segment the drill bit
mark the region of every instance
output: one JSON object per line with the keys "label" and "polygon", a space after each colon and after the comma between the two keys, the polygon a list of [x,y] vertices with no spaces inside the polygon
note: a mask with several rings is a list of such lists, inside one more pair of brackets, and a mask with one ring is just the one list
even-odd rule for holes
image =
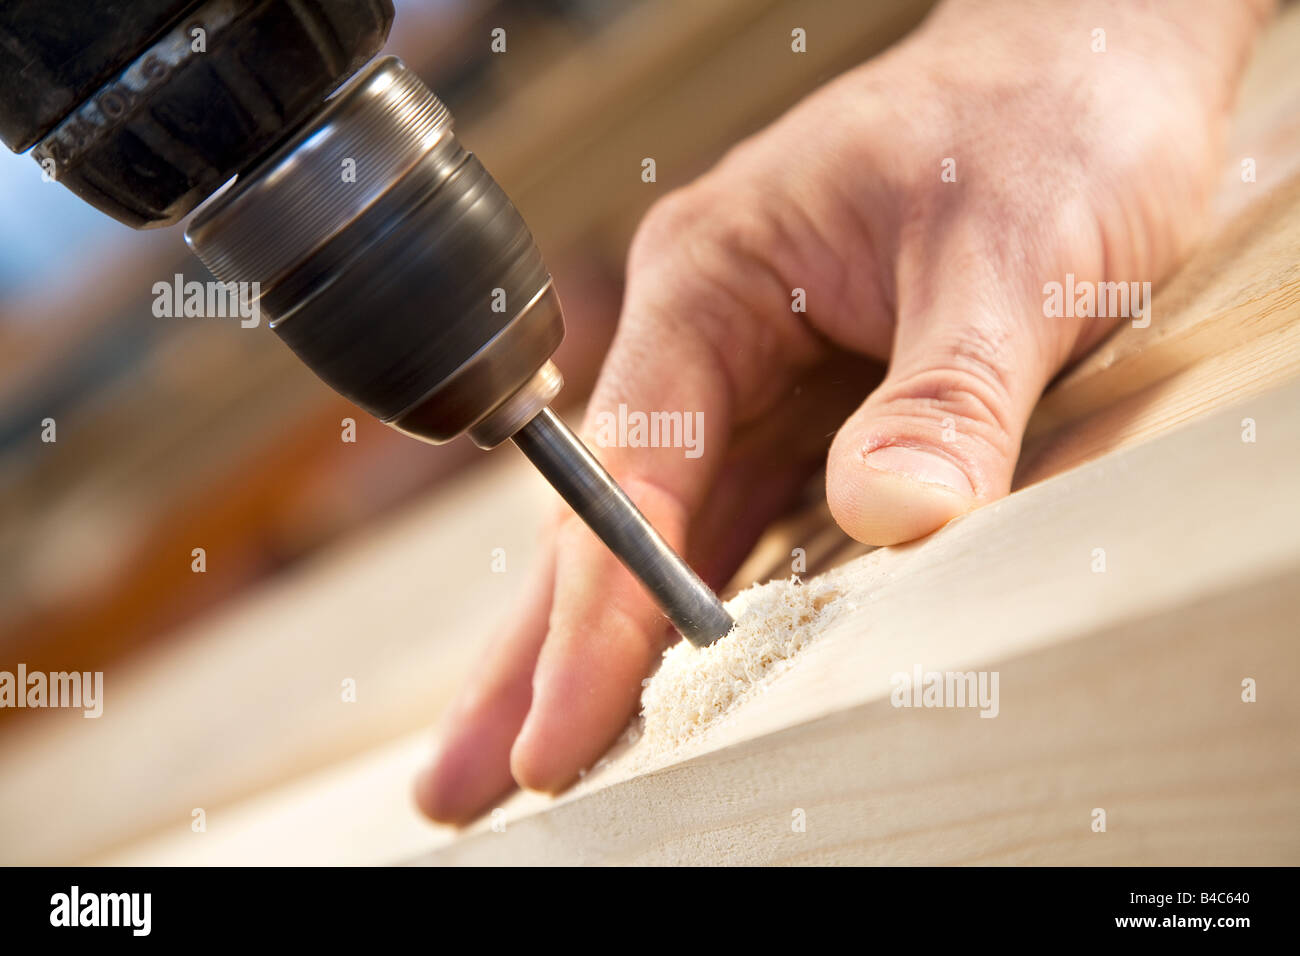
{"label": "drill bit", "polygon": [[548,406],[512,436],[516,444],[573,509],[647,589],[673,625],[696,646],[707,646],[728,632],[735,623],[715,594],[662,538],[581,441]]}

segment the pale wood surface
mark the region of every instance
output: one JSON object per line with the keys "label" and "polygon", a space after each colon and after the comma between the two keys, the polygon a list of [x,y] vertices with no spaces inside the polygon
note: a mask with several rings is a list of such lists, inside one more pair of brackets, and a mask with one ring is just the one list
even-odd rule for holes
{"label": "pale wood surface", "polygon": [[[920,544],[874,551],[836,572],[849,578],[861,609],[817,639],[796,667],[657,769],[646,770],[634,745],[556,801],[524,793],[504,802],[506,833],[492,832],[486,819],[459,840],[421,827],[395,801],[426,751],[418,734],[235,811],[228,834],[177,834],[108,858],[109,862],[390,861],[433,849],[420,863],[714,862],[1297,862],[1300,858],[1300,701],[1288,690],[1300,676],[1295,624],[1299,612],[1300,538],[1277,530],[1300,528],[1300,385],[1294,384],[1046,481],[956,522]],[[987,721],[968,710],[899,710],[889,706],[890,675],[919,663],[927,670],[998,669],[1001,714]],[[1239,422],[1247,414],[1260,424],[1259,442],[1242,443]],[[1108,833],[1095,835],[1089,827],[1094,806],[1108,810]],[[1240,702],[1243,677],[1259,681],[1260,701]],[[808,832],[793,834],[788,824],[796,807],[808,814]],[[1107,572],[1092,572],[1095,547],[1106,548]]]}
{"label": "pale wood surface", "polygon": [[[432,722],[492,630],[501,624],[535,557],[541,529],[553,504],[551,490],[519,454],[504,453],[393,519],[182,634],[154,657],[105,671],[104,716],[94,721],[69,712],[40,712],[0,743],[0,858],[4,863],[73,861],[104,851],[121,839],[157,830],[188,833],[192,808],[203,807],[212,819],[209,834],[221,834],[219,810],[273,782],[286,781]],[[507,573],[491,573],[492,549],[505,547]],[[356,680],[357,703],[342,702],[342,680]]]}
{"label": "pale wood surface", "polygon": [[[777,862],[1300,863],[1300,698],[1291,692],[1300,676],[1296,580],[1300,578],[1300,384],[1292,384],[1164,436],[1055,477],[970,514],[916,545],[878,550],[835,572],[859,607],[820,635],[791,669],[696,740],[647,770],[639,739],[557,801],[522,793],[504,804],[505,833],[482,821],[464,838],[423,859],[435,863],[762,863]],[[998,670],[1001,712],[991,720],[964,709],[922,710],[890,706],[891,674],[927,671]],[[1269,433],[1254,445],[1242,441],[1238,421],[1247,414]],[[1098,806],[1109,814],[1107,834],[1091,832],[1091,811]],[[801,807],[809,818],[807,833],[791,832],[791,813]],[[1257,680],[1259,701],[1243,703],[1241,681]],[[1094,548],[1106,549],[1106,572],[1093,571]]]}

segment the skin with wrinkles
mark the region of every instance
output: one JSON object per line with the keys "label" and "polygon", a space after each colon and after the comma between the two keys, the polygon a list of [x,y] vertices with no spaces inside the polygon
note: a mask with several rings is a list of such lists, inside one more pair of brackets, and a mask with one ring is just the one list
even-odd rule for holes
{"label": "skin with wrinkles", "polygon": [[[1236,82],[1268,5],[1222,0],[1195,4],[1115,0],[949,0],[900,46],[831,82],[726,156],[704,177],[664,198],[648,214],[633,244],[619,329],[590,403],[585,436],[589,441],[602,408],[703,410],[705,456],[695,461],[663,448],[601,448],[599,457],[656,526],[716,587],[823,462],[831,511],[846,532],[873,545],[906,542],[1008,492],[1026,420],[1049,379],[1108,332],[1107,320],[1043,317],[1043,285],[1072,273],[1081,281],[1159,281],[1185,256],[1201,231]],[[419,803],[435,819],[465,823],[515,784],[556,792],[594,762],[636,711],[641,682],[674,636],[633,579],[575,517],[564,514],[515,625],[500,636],[443,724],[437,751],[416,784]],[[1107,52],[1092,52],[1092,30],[1106,29]],[[807,312],[791,311],[794,289],[806,290]],[[940,180],[944,159],[955,161],[956,183]]]}

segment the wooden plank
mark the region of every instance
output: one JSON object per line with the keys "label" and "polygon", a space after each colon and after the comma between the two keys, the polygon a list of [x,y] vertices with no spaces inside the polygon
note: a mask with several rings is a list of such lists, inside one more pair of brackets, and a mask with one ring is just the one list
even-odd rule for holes
{"label": "wooden plank", "polygon": [[[1300,529],[1300,385],[1294,384],[1165,436],[1061,475],[957,521],[920,544],[874,552],[833,573],[838,586],[857,604],[820,634],[793,667],[670,756],[646,758],[641,737],[559,800],[520,793],[491,820],[420,861],[441,864],[686,863],[1300,863],[1300,700],[1289,691],[1300,677],[1300,648],[1295,639],[1300,561]],[[999,713],[987,721],[970,708],[920,709],[892,706],[893,676],[916,668],[942,672],[998,672]],[[1244,444],[1236,424],[1243,413],[1268,424],[1269,440]],[[1258,681],[1259,701],[1242,702],[1242,680]],[[1106,833],[1091,830],[1095,807],[1107,811]],[[1106,571],[1095,572],[1096,547],[1106,551]],[[798,810],[805,813],[806,832],[791,830]]]}
{"label": "wooden plank", "polygon": [[[105,668],[103,718],[87,721],[71,711],[31,713],[25,727],[0,739],[0,864],[82,861],[154,830],[188,834],[191,810],[199,806],[212,815],[259,789],[339,761],[431,722],[455,690],[486,638],[501,625],[535,557],[554,494],[518,453],[503,452],[388,521],[380,522],[355,539],[179,634],[154,656]],[[507,573],[490,573],[494,547],[504,547]],[[355,680],[356,703],[342,701],[342,680]],[[52,779],[79,783],[51,787]]]}
{"label": "wooden plank", "polygon": [[[492,832],[490,817],[459,840],[418,820],[404,789],[428,751],[419,732],[214,817],[213,832],[198,838],[185,826],[94,861],[113,864],[342,862],[372,864],[420,856],[421,863],[566,862],[1297,862],[1298,702],[1286,691],[1297,674],[1295,588],[1300,544],[1275,529],[1300,527],[1300,508],[1287,492],[1300,476],[1300,385],[1295,385],[1034,487],[960,521],[922,544],[876,551],[838,572],[857,576],[864,605],[856,618],[817,638],[802,663],[667,765],[649,770],[628,749],[557,801],[525,793],[504,803],[506,832]],[[970,711],[893,709],[887,677],[916,663],[935,669],[997,668],[1002,692],[999,717],[984,721]],[[1263,425],[1263,445],[1241,444],[1236,420],[1247,411]],[[1241,677],[1260,679],[1260,703],[1240,702]],[[1094,806],[1109,808],[1108,834],[1089,830]],[[1092,547],[1107,547],[1108,571],[1092,573]],[[807,814],[806,834],[788,829],[795,808]],[[807,540],[808,518],[786,529],[792,540]],[[1250,499],[1278,500],[1278,509],[1251,508]]]}
{"label": "wooden plank", "polygon": [[412,780],[429,755],[431,737],[422,729],[274,787],[247,800],[207,807],[205,832],[193,832],[188,818],[166,819],[166,825],[143,839],[83,858],[89,865],[130,866],[226,866],[249,865],[311,866],[368,866],[388,864],[443,846],[456,837],[452,830],[434,825],[416,811],[411,796]]}
{"label": "wooden plank", "polygon": [[[1300,605],[1276,580],[1148,622],[1011,660],[988,662],[1000,672],[1005,701],[1018,694],[992,727],[966,711],[904,712],[882,699],[684,762],[517,821],[507,804],[504,833],[483,832],[418,860],[433,865],[695,864],[1294,865],[1300,858],[1300,833],[1294,820],[1300,777],[1294,758],[1296,707],[1243,705],[1225,674],[1253,671],[1297,677],[1293,638],[1280,623]],[[1106,832],[1091,831],[1095,808],[1106,810]],[[1223,634],[1244,629],[1245,641],[1225,645]],[[797,811],[803,811],[804,831],[792,828]]]}

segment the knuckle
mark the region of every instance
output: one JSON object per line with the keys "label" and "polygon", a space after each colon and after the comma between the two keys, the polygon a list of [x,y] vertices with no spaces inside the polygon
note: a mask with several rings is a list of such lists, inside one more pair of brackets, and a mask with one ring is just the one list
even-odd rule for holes
{"label": "knuckle", "polygon": [[673,190],[654,202],[644,216],[635,233],[631,247],[630,257],[633,262],[662,254],[665,250],[675,247],[683,235],[696,229],[703,215],[697,190],[689,186]]}
{"label": "knuckle", "polygon": [[926,367],[905,375],[893,383],[884,397],[892,403],[917,403],[917,412],[929,418],[947,414],[957,420],[957,430],[996,445],[1003,451],[1013,440],[1012,413],[1014,396],[1012,382],[1014,373],[1009,360],[1011,353],[997,337],[975,332],[959,334],[928,355]]}
{"label": "knuckle", "polygon": [[689,268],[682,271],[698,277],[702,283],[734,294],[751,288],[753,283],[773,282],[783,236],[766,201],[741,176],[733,179],[720,178],[717,170],[658,199],[646,213],[632,243],[632,257],[637,264],[653,267],[668,262]]}

